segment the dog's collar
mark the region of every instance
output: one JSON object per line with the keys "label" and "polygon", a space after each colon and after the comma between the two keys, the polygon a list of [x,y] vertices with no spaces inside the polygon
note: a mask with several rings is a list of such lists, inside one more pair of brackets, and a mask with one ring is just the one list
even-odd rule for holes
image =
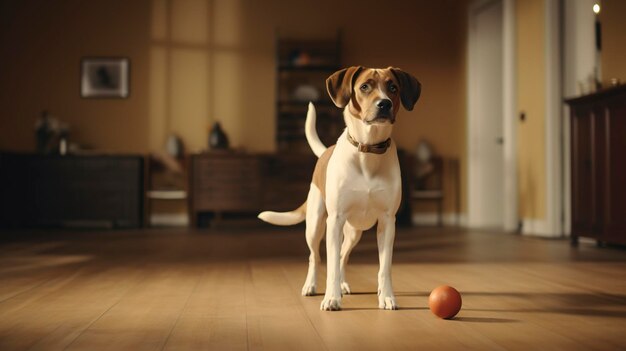
{"label": "dog's collar", "polygon": [[357,141],[348,133],[346,133],[347,139],[352,145],[356,147],[359,152],[368,153],[380,154],[384,154],[391,145],[391,138],[389,138],[383,142],[371,145],[367,144],[363,144]]}

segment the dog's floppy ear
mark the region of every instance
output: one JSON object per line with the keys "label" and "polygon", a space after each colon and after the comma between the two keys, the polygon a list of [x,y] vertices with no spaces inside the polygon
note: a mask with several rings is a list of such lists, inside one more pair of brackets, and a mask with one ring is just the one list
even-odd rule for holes
{"label": "dog's floppy ear", "polygon": [[416,78],[400,69],[391,67],[387,68],[392,72],[398,81],[400,88],[400,95],[402,104],[407,111],[412,111],[414,106],[418,100],[420,96],[421,92],[421,84]]}
{"label": "dog's floppy ear", "polygon": [[336,72],[326,79],[326,85],[328,93],[335,105],[340,108],[344,108],[349,103],[352,93],[354,81],[363,68],[360,66],[351,66],[353,67],[346,68]]}

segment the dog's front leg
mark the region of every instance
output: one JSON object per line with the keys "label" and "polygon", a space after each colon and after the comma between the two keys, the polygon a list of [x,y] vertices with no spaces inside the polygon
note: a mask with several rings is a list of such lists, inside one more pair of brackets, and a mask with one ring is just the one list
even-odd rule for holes
{"label": "dog's front leg", "polygon": [[326,237],[327,255],[327,279],[325,296],[320,306],[321,310],[333,311],[341,309],[341,299],[342,295],[340,283],[340,251],[343,238],[343,229],[346,219],[336,214],[329,214],[327,220],[327,233]]}
{"label": "dog's front leg", "polygon": [[378,290],[379,308],[381,309],[394,310],[398,308],[393,291],[391,276],[391,268],[393,248],[395,233],[395,215],[385,214],[379,218],[377,230],[377,239],[379,254],[379,261],[380,267],[378,275]]}

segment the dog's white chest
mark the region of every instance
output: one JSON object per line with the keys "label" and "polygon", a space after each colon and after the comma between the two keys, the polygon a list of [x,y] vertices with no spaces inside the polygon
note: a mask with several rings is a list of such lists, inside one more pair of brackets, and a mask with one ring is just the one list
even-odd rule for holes
{"label": "dog's white chest", "polygon": [[381,215],[385,213],[395,214],[400,202],[400,176],[397,158],[384,158],[388,155],[376,156],[378,164],[364,164],[362,159],[351,156],[342,160],[340,152],[337,158],[329,164],[327,183],[327,208],[330,213],[334,212],[344,214],[349,224],[357,229],[364,230],[373,226]]}
{"label": "dog's white chest", "polygon": [[390,193],[393,189],[390,188],[391,185],[389,181],[384,181],[377,178],[372,179],[358,178],[343,184],[342,190],[346,192],[346,196],[350,206],[366,208],[386,208],[391,202],[391,198]]}
{"label": "dog's white chest", "polygon": [[344,198],[339,200],[339,206],[338,210],[346,214],[347,220],[352,226],[358,229],[364,230],[373,226],[382,213],[393,211],[395,213],[396,208],[395,204],[397,201],[393,187],[393,181],[385,180],[377,178],[371,179],[362,178],[353,180],[344,184],[340,192]]}

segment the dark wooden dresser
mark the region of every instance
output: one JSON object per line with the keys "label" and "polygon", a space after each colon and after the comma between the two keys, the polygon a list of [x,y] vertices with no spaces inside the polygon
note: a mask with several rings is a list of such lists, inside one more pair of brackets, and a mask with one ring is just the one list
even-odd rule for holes
{"label": "dark wooden dresser", "polygon": [[0,227],[76,226],[81,227],[138,227],[142,225],[142,214],[144,179],[144,156],[99,155],[95,156],[50,156],[9,153],[0,153]]}
{"label": "dark wooden dresser", "polygon": [[600,243],[609,243],[626,244],[626,86],[619,86],[589,95],[566,100],[571,110],[571,165],[572,187],[572,244],[576,244],[579,237],[595,238]]}
{"label": "dark wooden dresser", "polygon": [[253,154],[233,152],[213,152],[191,155],[190,166],[190,187],[189,206],[192,225],[204,224],[200,217],[207,214],[210,218],[220,219],[224,214],[237,214],[252,215],[264,210],[286,211],[295,209],[305,201],[310,185],[312,173],[317,159],[312,155],[289,154],[285,155]]}

